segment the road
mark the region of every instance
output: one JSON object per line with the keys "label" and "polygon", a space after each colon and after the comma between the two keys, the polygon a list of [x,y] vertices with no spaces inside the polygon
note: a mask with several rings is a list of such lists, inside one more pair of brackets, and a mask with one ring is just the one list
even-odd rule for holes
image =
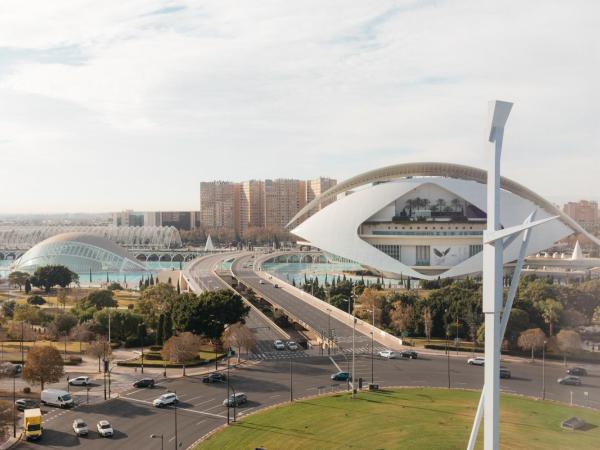
{"label": "road", "polygon": [[[331,330],[332,337],[341,349],[348,351],[352,343],[352,328],[349,324],[340,321],[284,290],[277,288],[272,284],[267,282],[261,283],[261,279],[254,271],[252,267],[252,261],[250,256],[241,256],[236,258],[231,267],[233,274],[240,280],[252,288],[256,293],[285,310],[296,318],[301,320],[316,332],[326,337],[330,334],[327,330]],[[355,335],[356,346],[364,348],[370,347],[372,338],[357,331]],[[375,342],[374,348],[376,352],[384,348]]]}
{"label": "road", "polygon": [[[21,443],[18,449],[67,448],[83,446],[87,449],[160,449],[160,439],[152,440],[149,434],[164,435],[165,448],[173,448],[175,439],[175,412],[174,408],[156,409],[151,404],[152,399],[167,391],[175,391],[181,400],[177,412],[178,439],[186,449],[203,435],[226,422],[227,410],[221,403],[226,398],[226,384],[203,384],[198,376],[166,380],[153,389],[132,389],[121,394],[120,398],[96,405],[79,406],[72,410],[47,409],[44,419],[44,437],[40,443]],[[290,360],[266,360],[230,371],[230,381],[236,392],[245,392],[250,402],[237,410],[238,418],[261,407],[289,401],[290,395]],[[374,381],[382,386],[426,386],[447,387],[447,358],[443,355],[427,356],[414,360],[384,360],[376,357],[373,361]],[[295,358],[293,362],[293,394],[295,399],[329,391],[347,389],[346,382],[331,382],[330,375],[340,369],[346,370],[348,361],[343,354],[330,357],[322,356]],[[555,380],[565,372],[559,363],[546,364],[546,398],[568,403],[573,391],[573,402],[586,405],[585,391],[589,394],[587,401],[589,406],[600,408],[600,370],[592,368],[590,376],[584,378],[584,386],[576,387],[558,385]],[[541,391],[541,366],[539,362],[533,364],[527,361],[502,363],[511,370],[513,378],[501,381],[502,391],[539,397]],[[483,381],[483,367],[466,365],[466,356],[451,356],[450,361],[450,381],[452,387],[480,389]],[[82,418],[93,428],[99,419],[108,419],[117,431],[113,439],[102,439],[93,431],[88,438],[76,438],[70,427],[74,418]],[[367,355],[359,355],[356,361],[356,374],[367,382],[371,381],[371,358]]]}

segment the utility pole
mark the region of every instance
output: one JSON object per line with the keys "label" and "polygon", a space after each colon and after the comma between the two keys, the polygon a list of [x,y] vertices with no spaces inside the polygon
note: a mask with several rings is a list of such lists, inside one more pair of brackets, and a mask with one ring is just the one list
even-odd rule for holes
{"label": "utility pole", "polygon": [[24,321],[21,321],[21,361],[21,365],[25,364],[24,363]]}
{"label": "utility pole", "polygon": [[355,335],[356,321],[357,321],[356,317],[353,317],[353,323],[352,344],[352,388],[353,386],[352,392],[352,396],[353,400],[355,397],[356,390],[355,363]]}
{"label": "utility pole", "polygon": [[289,364],[290,370],[290,402],[293,402],[293,363],[292,352],[290,352],[290,366]]}
{"label": "utility pole", "polygon": [[446,335],[446,346],[447,366],[447,371],[448,385],[448,389],[452,388],[451,387],[450,374],[450,360],[448,347],[448,343],[449,335],[447,330]]}
{"label": "utility pole", "polygon": [[13,437],[17,438],[16,437],[16,369],[13,365],[12,372],[13,370]]}
{"label": "utility pole", "polygon": [[[177,401],[175,401],[174,404],[174,416],[175,436],[175,450],[178,450],[178,433],[177,414]],[[175,391],[174,391],[175,393],[177,392]]]}
{"label": "utility pole", "polygon": [[328,307],[327,309],[328,315],[328,333],[327,337],[328,341],[328,355],[332,354],[331,353],[331,311]]}
{"label": "utility pole", "polygon": [[543,343],[542,356],[542,400],[545,400],[545,346],[547,342],[545,339]]}
{"label": "utility pole", "polygon": [[[230,393],[230,353],[228,350],[227,363],[227,399],[229,399]],[[227,424],[231,423],[230,422],[230,409],[231,408],[227,407]]]}

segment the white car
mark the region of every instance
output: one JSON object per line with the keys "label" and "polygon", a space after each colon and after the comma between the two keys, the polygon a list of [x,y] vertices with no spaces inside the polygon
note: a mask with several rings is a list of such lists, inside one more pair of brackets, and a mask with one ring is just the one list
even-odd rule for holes
{"label": "white car", "polygon": [[378,354],[381,357],[389,359],[393,359],[397,356],[396,355],[393,351],[389,350],[385,350],[378,352]]}
{"label": "white car", "polygon": [[485,361],[485,357],[481,356],[480,356],[473,358],[469,358],[467,362],[469,365],[473,365],[484,366]]}
{"label": "white car", "polygon": [[265,284],[264,280],[260,279],[262,280],[259,280],[259,284],[263,285],[264,284]]}
{"label": "white car", "polygon": [[88,433],[88,427],[86,423],[81,419],[75,419],[73,422],[72,427],[74,431],[77,436],[87,435]]}
{"label": "white car", "polygon": [[153,401],[153,406],[158,407],[164,407],[169,405],[174,404],[178,401],[177,397],[175,393],[167,393],[162,395]]}
{"label": "white car", "polygon": [[75,386],[86,386],[90,384],[90,378],[87,376],[78,376],[80,377],[76,377],[69,380],[69,384]]}
{"label": "white car", "polygon": [[274,343],[274,348],[277,350],[285,350],[285,344],[280,340],[275,340]]}
{"label": "white car", "polygon": [[97,424],[97,429],[99,434],[103,437],[111,437],[115,434],[114,433],[113,429],[110,423],[106,420],[100,420]]}
{"label": "white car", "polygon": [[289,341],[288,343],[287,341],[287,346],[289,350],[294,351],[298,350],[298,344],[293,341]]}

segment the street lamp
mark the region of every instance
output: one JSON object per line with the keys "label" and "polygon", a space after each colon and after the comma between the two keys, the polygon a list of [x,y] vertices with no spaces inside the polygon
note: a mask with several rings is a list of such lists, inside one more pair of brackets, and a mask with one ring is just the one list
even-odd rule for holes
{"label": "street lamp", "polygon": [[355,397],[356,389],[355,364],[355,334],[356,324],[357,320],[356,317],[353,317],[353,323],[352,344],[352,396],[353,400]]}
{"label": "street lamp", "polygon": [[372,310],[372,320],[371,341],[371,384],[374,384],[374,344],[375,322],[375,302],[373,299]]}
{"label": "street lamp", "polygon": [[150,438],[154,439],[159,438],[161,439],[161,450],[164,450],[164,435],[162,434],[158,435],[154,434],[152,434],[151,433]]}
{"label": "street lamp", "polygon": [[144,371],[144,345],[145,329],[145,325],[141,323],[139,324],[138,325],[138,335],[140,339],[141,353],[141,372],[143,375]]}
{"label": "street lamp", "polygon": [[328,331],[327,335],[328,343],[328,355],[332,354],[331,353],[331,309],[327,308],[328,316]]}
{"label": "street lamp", "polygon": [[545,400],[545,347],[547,343],[546,339],[543,341],[542,354],[542,400]]}
{"label": "street lamp", "polygon": [[290,402],[293,402],[293,356],[291,351],[290,353],[290,365],[289,363],[290,371]]}

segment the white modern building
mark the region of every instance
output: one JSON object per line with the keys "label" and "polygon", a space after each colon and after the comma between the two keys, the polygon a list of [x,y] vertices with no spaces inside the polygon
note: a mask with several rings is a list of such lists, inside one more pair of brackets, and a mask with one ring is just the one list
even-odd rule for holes
{"label": "white modern building", "polygon": [[[480,272],[482,267],[483,232],[486,227],[486,171],[468,166],[444,163],[409,163],[385,167],[358,175],[338,184],[310,202],[296,216],[291,224],[323,204],[336,200],[294,228],[293,233],[325,251],[357,262],[391,277],[408,276],[423,279],[457,277]],[[559,220],[547,222],[532,231],[527,253],[535,254],[550,247],[559,240],[573,233],[582,233],[600,246],[600,241],[545,199],[523,186],[506,178],[501,179],[501,224],[503,228],[521,224],[535,209],[537,220],[559,215]],[[515,242],[505,244],[503,260],[507,264],[517,258],[521,242]]]}

